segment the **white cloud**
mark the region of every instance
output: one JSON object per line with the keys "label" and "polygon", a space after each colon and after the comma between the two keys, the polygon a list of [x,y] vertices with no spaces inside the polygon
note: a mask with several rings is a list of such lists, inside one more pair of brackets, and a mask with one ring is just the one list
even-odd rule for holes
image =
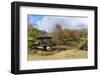
{"label": "white cloud", "polygon": [[48,31],[46,32],[51,32],[56,25],[57,24],[61,25],[63,27],[61,28],[75,29],[87,28],[88,22],[88,18],[76,17],[60,17],[48,16],[44,16],[44,18],[42,20],[38,21],[37,21],[36,25],[37,23],[37,28],[43,30]]}

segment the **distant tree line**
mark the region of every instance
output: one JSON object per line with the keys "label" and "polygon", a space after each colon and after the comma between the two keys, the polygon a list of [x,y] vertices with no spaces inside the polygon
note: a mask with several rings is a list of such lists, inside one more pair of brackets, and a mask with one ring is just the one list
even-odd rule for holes
{"label": "distant tree line", "polygon": [[[71,29],[62,29],[62,27],[58,24],[55,25],[57,26],[53,29],[55,30],[47,34],[50,34],[52,37],[51,45],[53,46],[57,46],[58,48],[62,46],[62,47],[66,47],[66,49],[78,48],[79,49],[84,50],[88,50],[88,44],[87,46],[88,42],[88,30],[86,29],[75,30]],[[39,43],[42,42],[35,37],[41,32],[43,32],[43,31],[36,28],[32,27],[32,25],[28,25],[28,48],[30,49],[34,46],[39,46]]]}

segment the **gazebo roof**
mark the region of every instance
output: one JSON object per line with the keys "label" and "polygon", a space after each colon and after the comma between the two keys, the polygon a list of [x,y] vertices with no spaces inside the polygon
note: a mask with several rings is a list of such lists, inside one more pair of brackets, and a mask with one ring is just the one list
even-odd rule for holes
{"label": "gazebo roof", "polygon": [[40,33],[37,37],[38,38],[44,38],[48,39],[53,38],[46,32],[44,31]]}

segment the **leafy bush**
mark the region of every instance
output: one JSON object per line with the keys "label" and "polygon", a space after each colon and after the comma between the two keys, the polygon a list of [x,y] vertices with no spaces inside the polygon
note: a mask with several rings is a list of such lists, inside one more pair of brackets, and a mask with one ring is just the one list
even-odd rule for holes
{"label": "leafy bush", "polygon": [[79,45],[78,46],[79,49],[84,50],[88,50],[88,42],[87,38],[82,38],[82,39]]}

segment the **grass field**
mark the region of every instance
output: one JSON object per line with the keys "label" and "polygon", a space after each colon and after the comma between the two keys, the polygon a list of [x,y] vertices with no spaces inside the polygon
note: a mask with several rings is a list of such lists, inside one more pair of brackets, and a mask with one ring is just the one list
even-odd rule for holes
{"label": "grass field", "polygon": [[76,49],[72,49],[70,50],[66,50],[58,52],[59,51],[47,52],[39,51],[36,53],[29,52],[28,55],[28,59],[29,61],[36,60],[51,60],[55,59],[53,60],[60,59],[84,59],[88,58],[88,51]]}

